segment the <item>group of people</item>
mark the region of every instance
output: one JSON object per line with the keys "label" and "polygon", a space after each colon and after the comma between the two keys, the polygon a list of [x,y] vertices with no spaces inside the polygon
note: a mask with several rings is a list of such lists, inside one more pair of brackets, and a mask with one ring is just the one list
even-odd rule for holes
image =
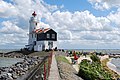
{"label": "group of people", "polygon": [[82,55],[86,57],[87,54],[89,54],[89,52],[84,52],[72,51],[67,51],[66,50],[67,56],[74,57],[70,59],[72,59],[72,63],[74,64],[78,62],[77,61],[81,54]]}
{"label": "group of people", "polygon": [[0,67],[0,80],[11,80],[16,79],[21,76],[27,74],[25,73],[29,73],[27,72],[36,65],[40,63],[41,60],[40,57],[34,56],[32,57],[24,55],[23,57],[23,54],[21,58],[24,59],[20,62],[17,62],[17,63],[9,67]]}

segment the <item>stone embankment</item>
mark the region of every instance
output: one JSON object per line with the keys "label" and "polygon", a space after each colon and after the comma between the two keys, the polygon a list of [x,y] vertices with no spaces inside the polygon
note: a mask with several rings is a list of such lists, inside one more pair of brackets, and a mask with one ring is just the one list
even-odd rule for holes
{"label": "stone embankment", "polygon": [[48,56],[48,53],[46,52],[36,52],[32,53],[29,55],[23,55],[23,53],[13,52],[9,53],[11,54],[5,54],[4,57],[11,58],[20,58],[24,60],[20,62],[16,62],[18,63],[12,65],[9,67],[0,67],[0,80],[11,80],[15,79],[20,80],[24,80],[28,75],[37,65],[41,63],[41,61],[45,58],[43,57]]}
{"label": "stone embankment", "polygon": [[[57,60],[58,68],[61,80],[84,80],[78,76],[76,75],[78,74],[76,70],[75,70],[71,64],[61,61]],[[56,55],[58,57],[62,56],[66,56],[67,55],[63,52],[57,52]]]}

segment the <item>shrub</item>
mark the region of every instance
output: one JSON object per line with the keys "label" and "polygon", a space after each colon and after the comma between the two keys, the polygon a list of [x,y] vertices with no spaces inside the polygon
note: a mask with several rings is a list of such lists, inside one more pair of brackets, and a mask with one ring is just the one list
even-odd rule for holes
{"label": "shrub", "polygon": [[100,59],[99,56],[98,58],[96,54],[92,54],[90,58],[91,58],[93,62],[97,62],[100,63]]}
{"label": "shrub", "polygon": [[90,61],[85,59],[86,60],[82,60],[82,63],[81,61],[80,66],[78,74],[79,76],[86,80],[104,80],[102,79],[107,80],[111,80],[111,75],[110,75],[106,72],[104,71],[102,66],[100,65],[102,64],[98,64],[99,60],[99,59],[96,55],[92,55],[91,59],[95,61],[91,62]]}

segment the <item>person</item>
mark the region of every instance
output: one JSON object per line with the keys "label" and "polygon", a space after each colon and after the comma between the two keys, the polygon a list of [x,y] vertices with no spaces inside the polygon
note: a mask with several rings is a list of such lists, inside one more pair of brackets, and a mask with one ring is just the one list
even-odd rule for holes
{"label": "person", "polygon": [[78,57],[75,52],[74,50],[73,54],[74,58],[74,65],[77,61]]}

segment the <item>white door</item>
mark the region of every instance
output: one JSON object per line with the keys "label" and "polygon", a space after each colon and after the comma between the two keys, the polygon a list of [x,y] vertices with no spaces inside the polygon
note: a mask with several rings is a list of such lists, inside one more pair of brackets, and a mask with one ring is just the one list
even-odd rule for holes
{"label": "white door", "polygon": [[53,47],[53,42],[48,42],[49,49],[52,49]]}

